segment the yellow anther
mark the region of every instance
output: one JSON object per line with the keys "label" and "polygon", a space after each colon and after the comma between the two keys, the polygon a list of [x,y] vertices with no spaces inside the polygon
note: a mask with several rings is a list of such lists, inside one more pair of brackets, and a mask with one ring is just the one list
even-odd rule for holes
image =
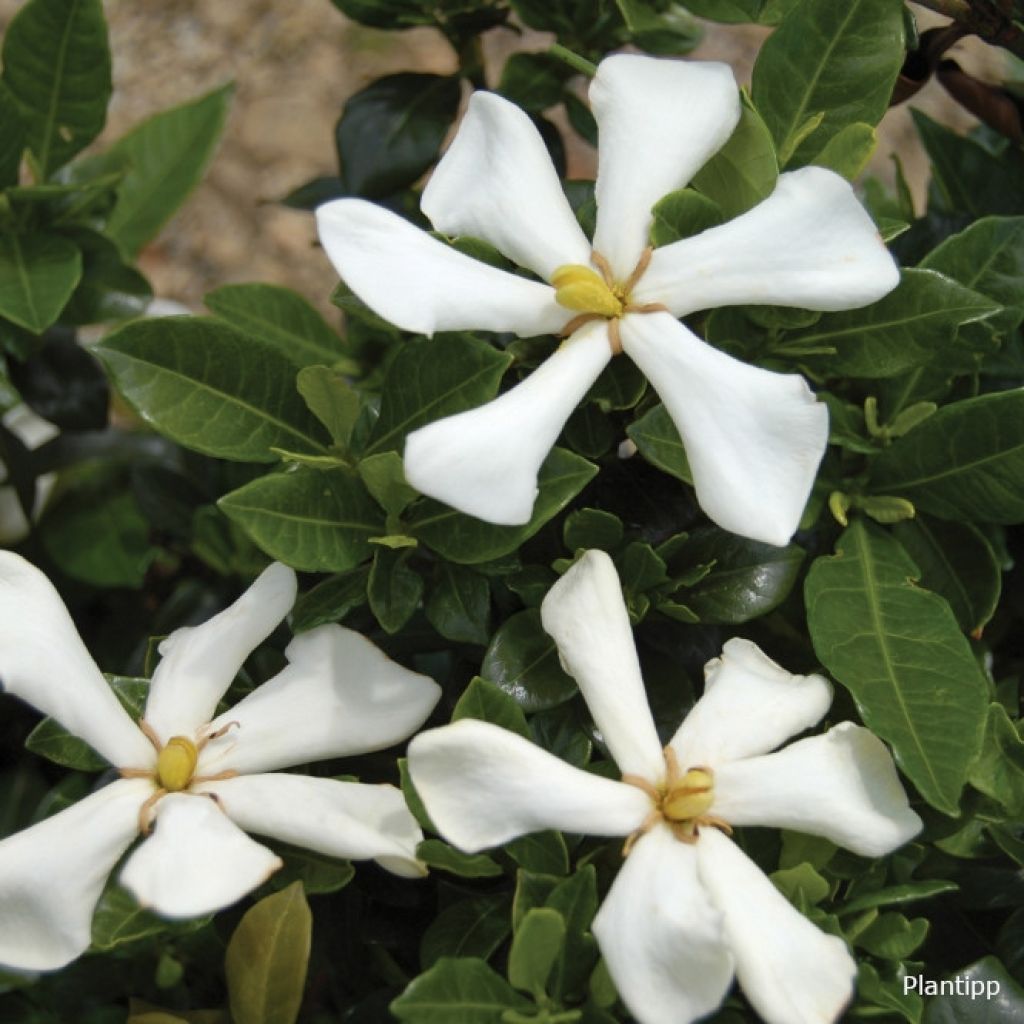
{"label": "yellow anther", "polygon": [[175,736],[170,739],[159,754],[157,764],[157,780],[161,788],[169,792],[177,792],[186,789],[192,781],[198,758],[198,751],[195,744],[185,737]]}
{"label": "yellow anther", "polygon": [[565,308],[584,313],[593,313],[610,318],[622,316],[624,307],[622,302],[598,273],[589,267],[571,264],[560,267],[552,274],[551,282],[556,290],[556,301]]}
{"label": "yellow anther", "polygon": [[690,769],[665,796],[662,806],[662,811],[666,819],[673,822],[683,822],[698,818],[709,810],[714,800],[712,775],[703,769]]}

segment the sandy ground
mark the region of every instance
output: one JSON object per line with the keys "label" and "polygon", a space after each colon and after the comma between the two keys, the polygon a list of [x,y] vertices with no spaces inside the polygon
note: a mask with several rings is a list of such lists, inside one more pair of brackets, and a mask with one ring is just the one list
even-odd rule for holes
{"label": "sandy ground", "polygon": [[[315,246],[311,216],[279,206],[275,201],[312,177],[336,172],[332,131],[345,99],[379,75],[405,70],[451,73],[455,68],[454,54],[439,34],[429,29],[387,33],[350,23],[326,0],[237,0],[215,3],[204,0],[109,0],[105,3],[114,58],[114,96],[100,147],[152,113],[201,94],[231,79],[237,86],[225,136],[204,182],[140,258],[157,294],[200,309],[203,292],[224,283],[261,280],[293,287],[325,309],[336,276]],[[927,166],[905,108],[896,108],[882,122],[882,142],[872,164],[872,171],[891,178],[890,152],[900,153],[920,204],[927,184]],[[729,61],[741,82],[749,82],[752,61],[766,32],[754,27],[710,26],[694,57]],[[538,33],[517,34],[499,29],[486,36],[487,74],[495,79],[508,52],[544,49],[552,38]],[[962,130],[974,122],[932,81],[912,102],[937,118]],[[969,39],[953,51],[967,69],[997,76],[1002,53]],[[570,176],[593,176],[594,152],[581,143],[570,152]],[[0,32],[21,5],[17,0],[0,0]],[[943,21],[921,10],[921,26]]]}

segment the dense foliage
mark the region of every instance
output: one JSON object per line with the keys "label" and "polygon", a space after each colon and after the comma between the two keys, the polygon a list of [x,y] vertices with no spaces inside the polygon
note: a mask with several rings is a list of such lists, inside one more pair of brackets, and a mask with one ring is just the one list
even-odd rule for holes
{"label": "dense foliage", "polygon": [[[525,526],[493,526],[420,495],[404,481],[401,452],[411,430],[485,402],[529,374],[559,341],[461,332],[416,337],[383,321],[341,284],[331,298],[345,316],[329,324],[306,298],[270,282],[224,285],[205,297],[209,316],[143,317],[152,293],[133,262],[202,176],[225,121],[230,85],[149,119],[102,152],[87,148],[102,128],[110,95],[110,56],[101,0],[27,0],[3,39],[0,126],[0,412],[25,404],[58,429],[43,445],[26,445],[9,414],[0,427],[0,459],[29,529],[0,535],[53,578],[120,700],[139,715],[159,638],[222,609],[273,559],[302,573],[292,632],[341,621],[443,687],[433,725],[471,716],[520,732],[574,765],[608,771],[607,751],[539,618],[542,597],[583,548],[609,552],[620,575],[655,719],[666,740],[700,692],[703,666],[733,636],[749,637],[791,672],[825,671],[839,685],[829,721],[860,720],[890,746],[925,831],[891,856],[870,861],[808,836],[762,829],[739,835],[741,845],[804,914],[851,945],[859,965],[858,992],[847,1018],[936,1024],[1024,1019],[1024,746],[1021,727],[1024,480],[1024,170],[1019,101],[1011,90],[974,81],[942,55],[955,36],[920,35],[901,0],[486,0],[333,0],[344,16],[377,28],[434,27],[456,50],[457,74],[399,73],[374,80],[346,103],[336,126],[339,172],[299,186],[283,201],[306,210],[339,195],[369,198],[429,229],[417,197],[468,92],[489,83],[529,113],[562,171],[565,144],[548,113],[560,106],[583,141],[597,142],[583,87],[601,57],[626,44],[655,55],[685,55],[700,40],[700,19],[770,26],[735,133],[688,186],[658,202],[650,241],[659,247],[744,213],[772,192],[780,171],[821,164],[852,180],[903,270],[899,286],[876,304],[840,313],[737,305],[687,317],[688,327],[719,348],[761,367],[803,374],[830,408],[830,445],[796,537],[784,548],[744,539],[712,525],[696,504],[687,460],[674,425],[635,364],[616,358],[593,386],[543,467],[534,515]],[[396,750],[310,766],[312,774],[399,783],[428,837],[418,851],[431,875],[419,882],[281,847],[286,866],[249,900],[211,919],[170,923],[143,910],[112,879],[95,915],[92,952],[56,975],[0,974],[0,1021],[109,1023],[146,1024],[191,1021],[453,1024],[627,1021],[588,927],[619,863],[621,843],[544,832],[471,856],[434,835]],[[52,815],[105,780],[92,750],[12,697],[0,695],[0,836]],[[933,169],[926,211],[918,216],[898,165],[895,190],[862,174],[888,106],[936,74],[986,122],[966,136],[914,112]],[[521,25],[554,34],[555,45],[484,69],[481,37]],[[999,1000],[921,996],[903,989],[903,976],[999,980]],[[949,4],[968,29],[1016,47],[1011,4]],[[285,628],[246,662],[229,704],[281,668]],[[570,180],[564,187],[588,234],[594,222],[593,183]],[[723,1024],[757,1019],[737,991],[713,1020]],[[449,243],[482,260],[508,266],[487,244],[464,236]],[[114,324],[98,344],[82,347],[81,329]],[[40,506],[36,489],[54,472],[57,480]]]}

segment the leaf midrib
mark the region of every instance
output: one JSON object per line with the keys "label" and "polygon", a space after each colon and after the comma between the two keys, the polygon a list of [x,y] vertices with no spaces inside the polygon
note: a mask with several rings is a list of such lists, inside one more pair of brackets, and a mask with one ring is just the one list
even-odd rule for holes
{"label": "leaf midrib", "polygon": [[40,166],[45,176],[49,170],[48,164],[53,136],[56,129],[57,110],[62,91],[61,87],[70,39],[72,26],[77,15],[81,0],[73,0],[71,10],[65,22],[64,28],[57,51],[57,62],[54,70],[53,83],[48,112],[44,124],[44,132],[38,157]]}

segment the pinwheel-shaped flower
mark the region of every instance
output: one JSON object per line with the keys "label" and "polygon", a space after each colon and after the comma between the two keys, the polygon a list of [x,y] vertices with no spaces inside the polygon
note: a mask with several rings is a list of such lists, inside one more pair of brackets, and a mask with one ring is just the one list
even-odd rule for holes
{"label": "pinwheel-shaped flower", "polygon": [[528,522],[537,492],[537,472],[566,421],[613,355],[622,350],[638,364],[659,394],[683,439],[699,503],[713,521],[736,534],[785,545],[796,528],[827,441],[827,412],[800,377],[753,368],[706,345],[675,318],[700,310],[735,304],[773,304],[838,311],[869,304],[893,289],[900,277],[875,228],[843,178],[814,166],[781,175],[772,196],[733,221],[652,251],[647,245],[653,205],[686,183],[727,140],[741,115],[737,87],[728,66],[616,54],[602,62],[589,90],[601,140],[596,188],[597,224],[592,245],[576,222],[537,130],[524,112],[495,94],[476,92],[455,138],[424,190],[421,207],[439,232],[482,238],[543,281],[510,274],[463,255],[384,209],[356,198],[333,201],[316,211],[324,249],[350,288],[375,312],[403,329],[423,333],[475,329],[531,335],[562,333],[567,341],[523,383],[481,408],[440,420],[408,435],[405,452],[405,476],[418,490],[488,522],[512,525]]}
{"label": "pinwheel-shaped flower", "polygon": [[163,657],[154,674],[142,722],[137,726],[122,708],[83,645],[60,598],[44,575],[14,553],[0,553],[0,679],[4,689],[48,714],[89,744],[124,775],[64,811],[0,842],[0,964],[25,970],[50,970],[61,967],[89,947],[92,914],[111,870],[140,833],[147,837],[127,859],[119,879],[145,905],[168,917],[192,917],[226,907],[262,883],[282,862],[271,850],[249,838],[243,829],[341,858],[372,858],[397,875],[423,875],[414,850],[422,835],[397,788],[274,772],[284,766],[385,748],[409,736],[425,720],[441,693],[434,681],[396,665],[361,635],[332,624],[298,635],[286,649],[287,667],[217,718],[214,710],[249,653],[266,638],[293,605],[296,589],[295,573],[279,563],[268,568],[238,601],[200,626],[178,629],[159,646]]}
{"label": "pinwheel-shaped flower", "polygon": [[556,641],[564,665],[575,678],[623,778],[618,782],[577,769],[507,730],[468,719],[417,735],[409,746],[409,770],[427,811],[443,835],[461,850],[475,852],[536,830],[554,828],[576,833],[626,837],[626,859],[594,921],[592,929],[623,1000],[641,1024],[686,1024],[713,1011],[721,1003],[735,974],[752,1005],[768,1024],[825,1024],[836,1019],[851,994],[856,967],[841,939],[822,933],[791,905],[729,837],[731,826],[772,825],[819,835],[864,856],[881,856],[909,840],[922,825],[908,804],[888,751],[870,731],[848,722],[772,753],[784,741],[821,720],[831,702],[831,686],[822,676],[790,676],[748,641],[729,640],[721,657],[706,665],[706,691],[663,751],[648,708],[617,575],[607,555],[591,550],[551,589],[542,606],[543,625]]}

